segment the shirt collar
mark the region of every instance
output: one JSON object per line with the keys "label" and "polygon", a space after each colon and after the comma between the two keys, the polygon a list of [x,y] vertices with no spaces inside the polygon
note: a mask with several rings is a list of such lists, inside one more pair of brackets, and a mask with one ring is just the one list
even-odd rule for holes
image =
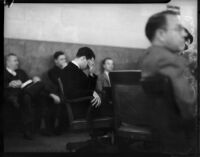
{"label": "shirt collar", "polygon": [[105,75],[109,77],[109,72],[108,71],[104,71]]}
{"label": "shirt collar", "polygon": [[80,67],[74,60],[70,61],[74,64],[80,69]]}
{"label": "shirt collar", "polygon": [[8,72],[15,76],[16,76],[16,72],[11,69],[7,67],[8,68],[6,68]]}

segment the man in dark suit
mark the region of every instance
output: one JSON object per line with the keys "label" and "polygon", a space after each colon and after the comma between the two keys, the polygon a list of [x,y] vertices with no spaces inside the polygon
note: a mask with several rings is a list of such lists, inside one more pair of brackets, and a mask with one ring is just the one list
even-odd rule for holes
{"label": "man in dark suit", "polygon": [[[72,107],[72,111],[75,119],[78,118],[86,118],[86,114],[89,106],[91,105],[95,107],[97,107],[101,104],[101,100],[99,96],[96,92],[95,90],[97,77],[93,72],[94,68],[94,64],[95,56],[93,52],[90,48],[86,47],[81,47],[78,51],[75,59],[68,63],[68,67],[67,65],[63,70],[61,74],[61,81],[62,79],[64,89],[65,97],[69,99],[74,99],[82,97],[93,97],[91,101],[86,101],[82,103],[73,104],[71,107]],[[84,71],[84,70],[88,70],[88,76]]]}
{"label": "man in dark suit", "polygon": [[65,52],[60,51],[56,51],[58,52],[55,52],[53,56],[54,62],[55,63],[54,67],[49,70],[48,73],[49,78],[52,82],[53,84],[54,82],[55,86],[56,84],[58,89],[58,78],[60,77],[60,74],[63,68],[64,69],[67,65],[66,57],[64,53]]}
{"label": "man in dark suit", "polygon": [[196,115],[196,107],[197,93],[195,89],[196,87],[196,82],[191,82],[189,81],[192,76],[187,68],[187,64],[183,58],[177,54],[184,49],[185,45],[185,38],[186,32],[181,24],[177,14],[172,11],[164,11],[154,15],[149,18],[145,28],[145,32],[147,37],[151,43],[153,45],[147,49],[147,51],[141,59],[140,64],[142,72],[142,80],[145,80],[151,77],[163,76],[168,78],[172,84],[174,99],[175,97],[176,106],[170,107],[172,105],[165,102],[158,104],[154,104],[154,109],[148,111],[150,115],[151,113],[152,125],[155,129],[159,135],[160,140],[165,152],[180,153],[185,153],[189,152],[191,148],[194,141],[195,120],[194,119]]}
{"label": "man in dark suit", "polygon": [[19,63],[18,58],[15,54],[8,54],[6,57],[6,67],[4,70],[4,97],[5,101],[11,103],[16,108],[20,109],[23,123],[24,127],[24,137],[27,139],[33,139],[34,119],[34,109],[33,100],[38,100],[37,103],[39,102],[42,105],[44,101],[43,100],[47,97],[49,97],[49,92],[45,90],[45,87],[43,83],[40,79],[40,78],[36,76],[31,79],[28,76],[24,70],[18,68]]}
{"label": "man in dark suit", "polygon": [[[52,134],[53,132],[57,134],[61,134],[63,132],[67,122],[66,121],[66,116],[67,112],[66,111],[66,107],[61,101],[59,95],[60,90],[59,92],[58,78],[60,78],[61,72],[63,68],[67,66],[66,57],[63,51],[58,51],[54,53],[53,57],[55,65],[48,71],[48,77],[50,81],[49,88],[50,91],[52,95],[53,95],[58,99],[54,99],[54,102],[52,102],[52,101],[48,103],[48,112],[47,114],[45,123],[47,128],[47,134]],[[58,120],[58,125],[56,129],[55,127],[56,117]]]}

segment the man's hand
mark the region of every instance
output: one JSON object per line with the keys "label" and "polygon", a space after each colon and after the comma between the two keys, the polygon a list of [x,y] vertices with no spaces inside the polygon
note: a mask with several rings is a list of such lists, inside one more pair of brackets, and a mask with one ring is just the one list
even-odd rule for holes
{"label": "man's hand", "polygon": [[94,91],[93,93],[93,97],[95,97],[91,100],[92,106],[98,107],[99,105],[100,107],[101,101],[101,100],[98,94]]}
{"label": "man's hand", "polygon": [[95,64],[93,60],[89,60],[88,63],[89,71],[89,75],[93,76],[93,74],[95,70]]}
{"label": "man's hand", "polygon": [[52,97],[53,99],[55,103],[55,104],[59,104],[61,102],[60,97],[52,93],[50,95],[51,99]]}
{"label": "man's hand", "polygon": [[34,76],[32,79],[34,83],[41,81],[41,80],[38,76]]}
{"label": "man's hand", "polygon": [[16,88],[20,88],[22,84],[21,80],[14,80],[9,83],[9,87]]}

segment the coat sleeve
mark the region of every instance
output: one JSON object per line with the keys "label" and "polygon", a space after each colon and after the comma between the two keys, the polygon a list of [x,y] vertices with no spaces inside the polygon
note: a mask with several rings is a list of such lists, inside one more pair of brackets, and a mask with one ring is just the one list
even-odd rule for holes
{"label": "coat sleeve", "polygon": [[57,81],[58,78],[55,73],[53,69],[51,69],[47,72],[49,80],[54,84],[57,85],[58,83],[58,79]]}
{"label": "coat sleeve", "polygon": [[[187,67],[185,67],[182,61],[177,58],[173,57],[166,57],[162,58],[159,58],[159,59],[156,66],[158,68],[157,71],[161,74],[166,76],[171,79],[172,84],[176,101],[179,109],[181,113],[182,117],[187,119],[196,116],[196,108],[197,92],[196,92],[194,87],[195,85],[190,82],[188,75],[186,77],[186,71]],[[187,70],[187,74],[189,74],[189,73]]]}

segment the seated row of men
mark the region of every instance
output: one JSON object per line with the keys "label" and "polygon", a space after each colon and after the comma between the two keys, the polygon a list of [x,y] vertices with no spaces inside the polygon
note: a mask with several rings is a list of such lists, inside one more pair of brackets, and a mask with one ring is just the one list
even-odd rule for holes
{"label": "seated row of men", "polygon": [[[91,101],[93,106],[98,107],[101,103],[101,98],[104,87],[109,87],[110,85],[108,73],[113,70],[113,60],[110,58],[105,58],[102,63],[102,71],[97,80],[97,76],[94,72],[94,62],[95,56],[92,50],[88,47],[80,48],[75,59],[71,62],[67,63],[65,53],[61,51],[55,52],[54,56],[55,66],[48,71],[48,75],[50,82],[45,82],[41,81],[39,77],[35,76],[33,78],[29,78],[25,71],[19,68],[19,62],[18,57],[14,54],[8,54],[6,57],[6,67],[4,73],[4,85],[5,93],[4,97],[6,102],[10,102],[16,108],[20,108],[22,119],[24,126],[24,137],[27,139],[32,139],[33,131],[34,128],[40,127],[35,125],[40,125],[41,120],[41,116],[45,116],[45,123],[46,129],[45,134],[51,135],[55,129],[56,120],[57,118],[59,123],[55,133],[61,133],[67,123],[66,113],[66,107],[61,101],[59,92],[58,78],[61,78],[64,87],[64,91],[66,98],[71,99],[79,97],[88,96],[94,97]],[[89,103],[85,102],[86,103],[77,104],[72,106],[72,110],[74,114],[75,118],[83,118],[87,115],[84,115],[86,110]],[[39,108],[40,115],[35,121],[34,114],[34,109],[35,107]]]}
{"label": "seated row of men", "polygon": [[[187,38],[187,33],[180,21],[176,12],[170,11],[164,11],[151,16],[148,20],[145,29],[146,35],[152,45],[141,58],[139,61],[141,72],[142,70],[141,79],[146,80],[152,77],[164,76],[169,78],[172,86],[174,98],[176,102],[174,107],[168,102],[161,103],[152,107],[153,109],[147,111],[151,116],[151,123],[153,128],[156,129],[159,140],[164,151],[169,152],[190,152],[194,147],[195,141],[194,143],[195,133],[194,135],[195,118],[197,114],[197,106],[196,81],[192,75],[184,58],[179,55],[184,49]],[[110,85],[108,73],[113,67],[113,61],[110,59],[106,59],[104,63],[105,72],[98,77],[94,73],[94,65],[95,56],[93,51],[87,47],[81,47],[78,51],[74,60],[66,64],[64,55],[55,55],[55,61],[59,68],[55,67],[54,70],[50,71],[48,76],[54,76],[54,82],[57,83],[57,78],[60,77],[63,84],[64,92],[66,98],[71,99],[82,97],[91,97],[91,99],[83,103],[71,106],[74,114],[75,118],[85,117],[87,108],[92,104],[94,111],[98,111],[102,107],[99,107],[102,101],[101,94],[102,87]],[[5,74],[5,88],[8,90],[6,98],[10,97],[13,102],[16,102],[14,95],[22,100],[22,108],[25,127],[31,124],[32,120],[31,111],[32,106],[31,101],[38,94],[43,97],[58,104],[62,104],[58,95],[45,88],[42,82],[38,82],[39,78],[34,78],[32,82],[37,82],[37,86],[32,86],[31,90],[29,90],[31,85],[27,88],[23,83],[29,79],[23,71],[18,70],[18,61],[16,55],[11,54],[7,56],[7,66]],[[25,131],[25,137],[29,137],[26,133]],[[153,114],[155,110],[157,114]]]}

